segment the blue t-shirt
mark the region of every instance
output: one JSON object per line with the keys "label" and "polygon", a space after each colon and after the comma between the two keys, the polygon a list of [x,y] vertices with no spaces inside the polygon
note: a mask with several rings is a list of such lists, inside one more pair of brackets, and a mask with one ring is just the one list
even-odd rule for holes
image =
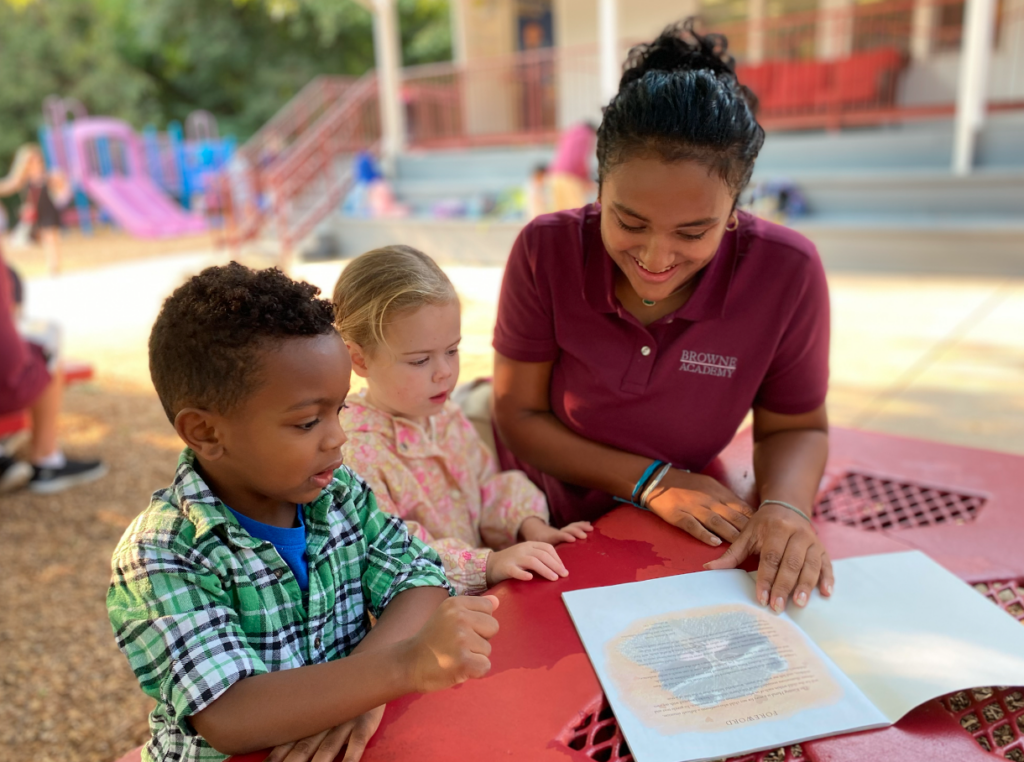
{"label": "blue t-shirt", "polygon": [[283,528],[263,523],[250,518],[228,507],[239,522],[240,526],[253,537],[271,543],[293,572],[301,590],[308,591],[308,564],[305,555],[307,542],[302,507],[297,505],[298,528]]}

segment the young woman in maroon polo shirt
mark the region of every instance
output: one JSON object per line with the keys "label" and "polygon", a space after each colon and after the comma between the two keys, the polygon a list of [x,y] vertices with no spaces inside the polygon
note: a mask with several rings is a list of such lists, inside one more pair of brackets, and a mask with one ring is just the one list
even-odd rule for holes
{"label": "young woman in maroon polo shirt", "polygon": [[[765,135],[755,118],[756,98],[736,80],[724,37],[695,34],[689,21],[632,50],[619,90],[606,109],[598,134],[599,205],[537,218],[523,230],[511,253],[502,287],[495,337],[495,412],[502,465],[524,469],[547,492],[554,525],[597,517],[617,504],[613,498],[635,502],[708,544],[733,543],[709,568],[731,568],[758,552],[758,600],[780,612],[790,596],[804,606],[815,585],[827,596],[834,585],[830,560],[807,517],[827,458],[828,294],[822,266],[813,245],[799,234],[737,211],[737,198],[749,180]],[[754,409],[754,468],[761,505],[756,511],[714,479],[699,473],[728,444],[749,410]]]}

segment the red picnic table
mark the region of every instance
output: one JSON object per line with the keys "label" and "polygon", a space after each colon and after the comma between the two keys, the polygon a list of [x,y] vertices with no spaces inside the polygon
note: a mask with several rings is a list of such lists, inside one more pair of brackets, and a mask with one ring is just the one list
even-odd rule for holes
{"label": "red picnic table", "polygon": [[[632,759],[560,596],[564,591],[698,571],[723,551],[702,544],[650,514],[625,505],[600,519],[588,540],[558,547],[571,576],[561,581],[503,582],[490,591],[499,597],[500,633],[493,639],[492,668],[486,678],[430,695],[409,695],[388,705],[381,725],[363,757],[366,762],[413,760],[419,762],[513,760],[573,762],[625,762]],[[919,548],[1019,619],[1024,619],[1024,517],[1019,506],[1024,489],[1024,457],[864,432],[832,428],[829,462],[815,510],[817,529],[834,558]],[[981,686],[920,705],[894,727],[807,742],[801,745],[734,758],[746,762],[875,762],[1024,760],[1024,689]],[[708,471],[743,496],[750,497],[753,484],[750,431],[741,433]],[[236,758],[237,762],[260,762],[265,752]]]}

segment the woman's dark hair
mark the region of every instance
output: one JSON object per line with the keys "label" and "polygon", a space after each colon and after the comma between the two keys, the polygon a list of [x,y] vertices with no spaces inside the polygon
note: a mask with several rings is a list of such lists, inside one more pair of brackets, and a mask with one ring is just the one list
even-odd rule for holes
{"label": "woman's dark hair", "polygon": [[764,141],[764,131],[756,121],[757,98],[749,89],[739,83],[734,71],[735,60],[727,53],[727,39],[717,34],[702,35],[694,31],[694,19],[690,18],[666,28],[655,41],[632,48],[626,62],[618,91],[606,108],[597,135],[597,156],[601,181],[617,165],[635,156],[655,156],[667,162],[695,161],[709,168],[725,182],[737,197],[750,180],[754,163]]}

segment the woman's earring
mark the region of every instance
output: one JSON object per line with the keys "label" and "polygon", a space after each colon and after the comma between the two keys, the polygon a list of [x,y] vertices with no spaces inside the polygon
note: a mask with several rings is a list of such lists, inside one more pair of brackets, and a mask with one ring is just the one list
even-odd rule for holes
{"label": "woman's earring", "polygon": [[725,227],[725,230],[730,232],[734,231],[738,229],[739,225],[738,215],[734,212],[731,216]]}

